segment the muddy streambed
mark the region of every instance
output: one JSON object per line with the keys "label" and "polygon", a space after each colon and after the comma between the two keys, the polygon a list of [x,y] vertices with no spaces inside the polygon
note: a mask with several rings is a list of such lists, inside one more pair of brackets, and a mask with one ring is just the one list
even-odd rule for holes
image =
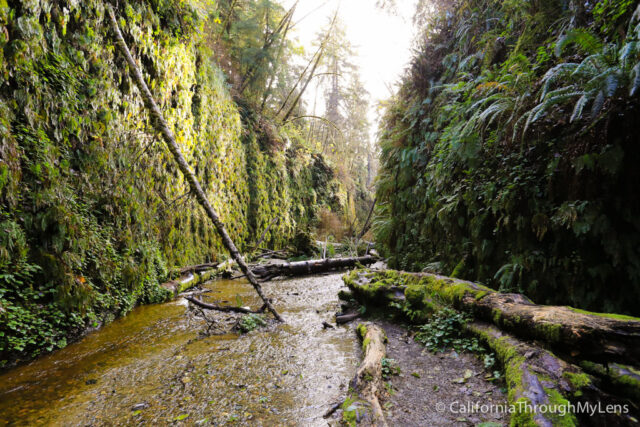
{"label": "muddy streambed", "polygon": [[[0,376],[0,425],[115,425],[184,423],[191,425],[232,424],[271,425],[327,425],[322,416],[328,407],[346,394],[344,388],[355,371],[360,357],[360,345],[350,326],[339,327],[334,330],[323,330],[321,321],[330,321],[339,304],[336,295],[342,284],[340,274],[270,282],[264,291],[277,298],[276,307],[287,320],[287,325],[272,326],[243,335],[230,334],[198,337],[204,325],[188,312],[186,302],[182,299],[164,304],[139,307],[131,313],[66,348]],[[238,294],[245,305],[260,306],[253,290],[246,282],[220,280],[204,286],[214,291],[200,297],[206,301],[229,301],[234,305]]]}

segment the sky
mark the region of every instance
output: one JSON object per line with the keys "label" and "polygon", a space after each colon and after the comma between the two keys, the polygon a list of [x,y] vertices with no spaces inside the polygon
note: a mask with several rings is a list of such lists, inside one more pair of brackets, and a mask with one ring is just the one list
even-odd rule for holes
{"label": "sky", "polygon": [[[339,5],[339,14],[346,27],[347,36],[358,56],[352,59],[359,67],[363,83],[371,95],[372,107],[369,116],[372,125],[372,135],[377,128],[376,119],[376,106],[378,102],[389,98],[391,93],[410,60],[413,35],[412,15],[415,9],[416,0],[399,0],[397,15],[392,15],[375,7],[376,0],[300,0],[293,22],[299,22],[294,29],[293,37],[297,38],[307,53],[313,52],[312,44],[318,33],[326,27],[328,21]],[[288,9],[296,0],[282,0],[283,6]],[[308,105],[312,105],[312,90],[306,97]]]}

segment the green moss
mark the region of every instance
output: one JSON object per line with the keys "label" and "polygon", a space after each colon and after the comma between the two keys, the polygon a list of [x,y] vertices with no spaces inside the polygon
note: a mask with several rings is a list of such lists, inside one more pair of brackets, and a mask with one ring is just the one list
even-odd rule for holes
{"label": "green moss", "polygon": [[356,427],[357,416],[356,411],[357,411],[357,407],[356,403],[358,402],[357,398],[352,396],[348,396],[345,400],[341,406],[342,412],[342,422],[347,425],[351,427]]}
{"label": "green moss", "polygon": [[[524,409],[511,414],[510,425],[512,427],[537,427],[537,424],[534,419],[534,415],[533,411],[529,411],[528,409]],[[516,408],[528,408],[528,405],[530,405],[530,400],[523,397],[512,403],[516,404]]]}
{"label": "green moss", "polygon": [[362,350],[365,351],[366,351],[368,346],[370,342],[370,338],[365,338],[362,343]]}
{"label": "green moss", "polygon": [[545,388],[549,400],[548,404],[550,408],[564,408],[564,410],[559,409],[550,411],[544,416],[550,419],[554,426],[563,427],[573,427],[579,425],[575,415],[569,411],[570,403],[567,399],[560,394],[557,390],[549,388]]}
{"label": "green moss", "polygon": [[635,321],[640,322],[640,318],[626,315],[615,314],[609,313],[604,313],[592,312],[584,310],[571,307],[566,307],[570,310],[577,313],[596,316],[615,320],[628,321]]}
{"label": "green moss", "polygon": [[559,342],[562,340],[562,325],[550,323],[538,322],[536,325],[536,332],[545,338],[546,341],[550,343]]}
{"label": "green moss", "polygon": [[573,388],[574,388],[578,391],[583,388],[588,387],[592,382],[591,378],[588,374],[584,373],[579,373],[565,372],[563,376],[569,381]]}
{"label": "green moss", "polygon": [[367,328],[365,324],[363,323],[359,323],[356,329],[358,336],[362,339],[364,339],[367,333]]}

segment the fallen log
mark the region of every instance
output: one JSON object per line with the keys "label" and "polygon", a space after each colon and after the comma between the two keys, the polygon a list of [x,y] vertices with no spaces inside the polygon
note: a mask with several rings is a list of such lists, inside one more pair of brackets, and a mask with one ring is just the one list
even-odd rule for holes
{"label": "fallen log", "polygon": [[358,284],[356,292],[368,294],[368,297],[375,298],[377,294],[388,292],[392,283],[399,289],[405,289],[404,293],[412,304],[422,307],[440,301],[461,310],[470,311],[477,319],[489,322],[524,339],[535,339],[546,343],[557,352],[569,355],[573,358],[607,362],[612,361],[636,366],[640,366],[640,318],[609,314],[592,313],[570,307],[537,305],[523,295],[517,294],[501,293],[479,284],[426,273],[406,273],[387,270],[376,277],[374,272],[359,271],[345,280],[347,283]]}
{"label": "fallen log", "polygon": [[[511,425],[524,426],[591,425],[633,425],[633,419],[624,412],[624,402],[600,390],[595,384],[593,378],[578,367],[568,363],[546,350],[518,339],[502,331],[495,326],[484,322],[474,322],[464,325],[467,331],[477,337],[493,350],[504,368],[508,392],[508,403],[516,410],[512,414]],[[570,409],[580,407],[595,408],[602,404],[620,405],[621,411],[584,413]]]}
{"label": "fallen log", "polygon": [[600,382],[600,387],[613,393],[628,396],[635,402],[640,403],[640,370],[630,366],[613,363],[605,365],[586,361],[582,361],[579,366],[590,374],[597,378]]}
{"label": "fallen log", "polygon": [[265,306],[263,306],[260,310],[256,311],[243,307],[224,306],[220,306],[203,302],[191,296],[184,296],[185,299],[199,307],[210,310],[214,310],[224,312],[230,312],[248,314],[250,313],[255,314],[259,314],[264,312]]}
{"label": "fallen log", "polygon": [[[566,361],[549,350],[541,347],[536,343],[528,342],[500,329],[495,325],[480,321],[473,321],[464,325],[466,332],[476,337],[490,348],[504,368],[508,392],[508,401],[513,409],[511,425],[538,425],[542,426],[563,425],[576,425],[580,422],[586,425],[632,425],[634,420],[628,412],[639,411],[633,404],[636,394],[626,391],[619,393],[608,393],[594,376],[587,374],[588,370]],[[387,313],[396,315],[414,323],[424,323],[434,311],[446,304],[447,300],[425,286],[424,277],[391,271],[374,273],[356,269],[344,278],[351,291],[351,295],[360,303],[384,308]],[[575,407],[599,408],[601,404],[619,405],[621,411],[576,414]],[[554,414],[549,411],[556,407]]]}
{"label": "fallen log", "polygon": [[220,264],[218,263],[203,263],[205,264],[201,264],[183,267],[179,269],[179,273],[182,275],[188,273],[194,273],[192,272],[200,273],[204,271],[208,271],[208,270],[217,268]]}
{"label": "fallen log", "polygon": [[260,265],[252,268],[252,272],[261,280],[266,281],[278,276],[298,276],[322,273],[345,268],[353,267],[357,265],[369,265],[375,263],[377,259],[372,256],[366,256],[362,257],[338,258],[292,262],[277,264],[270,264]]}
{"label": "fallen log", "polygon": [[360,317],[361,316],[359,312],[356,312],[352,313],[336,314],[335,318],[336,322],[336,324],[344,324],[352,321]]}
{"label": "fallen log", "polygon": [[387,426],[382,408],[379,401],[379,395],[384,389],[382,385],[382,360],[386,354],[386,346],[387,338],[382,328],[370,323],[357,325],[357,332],[363,343],[364,358],[359,366],[353,379],[350,384],[350,394],[341,406],[343,421],[348,425],[356,424],[366,426]]}

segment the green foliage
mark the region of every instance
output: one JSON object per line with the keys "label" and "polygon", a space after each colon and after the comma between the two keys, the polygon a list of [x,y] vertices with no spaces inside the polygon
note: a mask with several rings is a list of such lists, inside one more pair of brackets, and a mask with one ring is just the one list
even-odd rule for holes
{"label": "green foliage", "polygon": [[[151,125],[150,118],[125,63],[115,47],[102,0],[66,1],[0,2],[0,40],[0,364],[26,359],[64,345],[88,327],[98,326],[130,311],[136,304],[162,302],[171,296],[160,286],[175,268],[224,258],[223,245]],[[331,169],[318,171],[321,156],[312,156],[300,148],[302,137],[294,127],[272,132],[253,110],[232,98],[226,78],[215,60],[214,43],[216,14],[209,3],[178,0],[130,1],[120,1],[117,11],[120,26],[178,143],[231,235],[241,249],[256,241],[274,218],[278,218],[263,243],[277,249],[287,245],[298,229],[308,230],[317,218],[316,204],[333,203],[339,184],[334,180]],[[287,138],[291,143],[286,149],[281,142]]]}
{"label": "green foliage", "polygon": [[243,333],[247,333],[256,329],[262,327],[266,326],[266,322],[262,316],[258,314],[250,313],[243,316],[238,324],[238,329]]}
{"label": "green foliage", "polygon": [[390,378],[395,375],[399,375],[401,372],[401,368],[396,364],[394,359],[384,357],[381,359],[382,373],[382,378],[385,380],[391,379]]}
{"label": "green foliage", "polygon": [[[496,367],[496,356],[491,352],[487,352],[486,348],[480,344],[477,338],[467,336],[464,332],[464,326],[471,318],[468,314],[462,313],[447,307],[444,307],[435,312],[427,323],[419,327],[414,339],[423,345],[432,352],[443,351],[452,348],[458,352],[468,352],[473,353],[482,358],[485,369],[489,370]],[[493,371],[494,378],[499,378],[501,375],[499,371]]]}
{"label": "green foliage", "polygon": [[[597,311],[639,313],[640,285],[640,232],[637,226],[638,196],[629,183],[640,181],[634,124],[640,116],[637,94],[640,83],[640,15],[629,2],[598,1],[592,11],[562,2],[492,2],[485,0],[459,0],[449,8],[443,3],[425,29],[425,42],[416,55],[398,94],[387,107],[380,133],[381,166],[376,185],[378,203],[374,220],[376,240],[393,269],[421,270],[437,264],[441,271],[510,291],[523,292],[539,303],[567,304]],[[615,22],[615,30],[601,25]]]}
{"label": "green foliage", "polygon": [[419,332],[416,334],[415,339],[432,351],[444,351],[449,348],[453,348],[457,351],[476,351],[481,347],[476,339],[465,337],[463,332],[464,326],[469,320],[469,316],[465,314],[449,308],[444,308],[435,312],[429,322],[419,327]]}

